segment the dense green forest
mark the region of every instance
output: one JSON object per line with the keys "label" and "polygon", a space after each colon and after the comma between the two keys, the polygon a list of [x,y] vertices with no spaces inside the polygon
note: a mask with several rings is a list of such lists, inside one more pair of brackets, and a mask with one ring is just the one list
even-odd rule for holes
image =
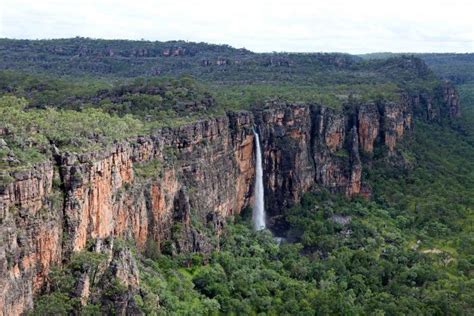
{"label": "dense green forest", "polygon": [[353,55],[337,53],[264,53],[256,54],[244,49],[235,49],[225,45],[216,45],[180,41],[162,42],[103,40],[94,40],[86,38],[76,38],[57,40],[40,40],[36,41],[0,39],[0,70],[13,70],[39,74],[67,76],[71,79],[79,77],[88,77],[103,78],[111,82],[119,78],[128,79],[140,76],[155,77],[188,75],[218,84],[244,84],[293,83],[299,85],[346,84],[378,84],[390,82],[394,79],[409,81],[414,80],[413,71],[417,72],[418,77],[426,79],[430,73],[425,65],[418,59],[414,59],[404,55],[385,59],[365,59]]}
{"label": "dense green forest", "polygon": [[[280,241],[268,230],[254,232],[249,208],[228,219],[221,236],[216,236],[211,228],[201,227],[215,247],[211,253],[176,253],[149,243],[145,252],[141,254],[130,241],[116,240],[116,248],[131,248],[139,263],[141,290],[134,298],[138,309],[150,315],[474,315],[474,97],[473,54],[425,54],[417,56],[354,56],[343,54],[256,54],[244,49],[202,43],[111,41],[76,38],[50,41],[25,41],[0,39],[0,120],[3,143],[0,147],[0,166],[3,171],[17,170],[46,159],[54,150],[80,152],[101,149],[121,140],[167,126],[176,126],[229,111],[259,107],[269,100],[281,99],[290,102],[307,102],[339,108],[348,103],[398,100],[402,94],[433,92],[438,88],[442,78],[457,81],[462,105],[462,118],[431,125],[417,117],[412,137],[404,138],[396,158],[381,154],[362,175],[373,191],[370,199],[359,197],[350,199],[319,188],[304,195],[301,202],[280,212],[287,228]],[[86,271],[95,274],[106,257],[86,249],[75,254],[61,269],[55,268],[48,278],[48,287],[36,301],[32,315],[99,314],[105,310],[114,311],[107,300],[93,300],[98,291],[112,302],[128,295],[127,288],[117,282],[102,284],[91,280],[91,301],[83,308],[74,292],[75,279]],[[1,172],[0,186],[14,180]],[[401,157],[408,162],[402,167],[393,160]]]}
{"label": "dense green forest", "polygon": [[[168,76],[189,75],[216,82],[262,83],[277,82],[297,82],[301,84],[346,81],[350,78],[359,83],[378,76],[366,68],[363,73],[354,74],[352,70],[364,68],[368,64],[377,64],[377,60],[383,63],[388,59],[406,55],[397,53],[376,53],[357,56],[338,53],[254,53],[243,48],[236,49],[227,45],[218,45],[180,41],[161,42],[118,40],[98,40],[77,37],[70,39],[44,40],[33,41],[25,40],[0,39],[0,70],[22,70],[26,72],[72,76],[87,76],[102,77],[112,80],[118,78],[131,78],[139,76]],[[445,53],[412,54],[420,58],[441,77],[460,84],[474,80],[474,54],[470,53],[461,54]]]}
{"label": "dense green forest", "polygon": [[[256,54],[244,49],[237,49],[224,45],[216,45],[180,41],[162,42],[93,40],[86,38],[73,38],[75,39],[29,41],[0,39],[0,69],[19,69],[31,72],[53,73],[63,75],[91,75],[109,78],[122,77],[177,75],[187,74],[214,81],[245,81],[256,82],[261,81],[304,80],[311,74],[323,71],[344,74],[344,70],[352,65],[359,58],[346,54]],[[322,76],[314,79],[325,79]]]}

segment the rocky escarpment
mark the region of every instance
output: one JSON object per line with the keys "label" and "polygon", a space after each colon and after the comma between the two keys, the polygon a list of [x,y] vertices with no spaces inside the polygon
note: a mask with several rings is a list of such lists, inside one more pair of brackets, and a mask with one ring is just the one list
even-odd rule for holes
{"label": "rocky escarpment", "polygon": [[390,153],[394,153],[397,142],[412,129],[413,114],[409,103],[403,101],[399,103],[388,102],[379,104],[369,103],[349,107],[344,110],[337,110],[314,104],[302,104],[280,103],[267,104],[265,108],[256,112],[256,119],[262,138],[264,153],[266,199],[269,210],[278,212],[283,206],[290,205],[299,199],[301,194],[316,186],[324,187],[334,192],[341,192],[349,196],[369,193],[368,188],[361,182],[362,170],[361,154],[370,158],[376,145],[385,145]]}
{"label": "rocky escarpment", "polygon": [[268,103],[261,109],[255,111],[255,120],[260,132],[264,150],[265,192],[267,207],[270,213],[275,215],[284,207],[290,205],[299,200],[301,194],[313,188],[321,187],[350,196],[358,195],[370,196],[370,188],[362,181],[363,161],[369,162],[373,159],[375,147],[385,149],[388,156],[395,155],[397,144],[412,131],[414,116],[431,121],[439,121],[460,116],[459,98],[455,89],[451,84],[444,82],[433,96],[423,93],[408,95],[401,95],[398,102],[379,101],[378,103],[362,103],[346,105],[343,109],[338,110],[315,104],[297,104],[281,102]]}
{"label": "rocky escarpment", "polygon": [[[284,207],[295,203],[305,191],[320,187],[351,196],[359,194],[370,195],[370,190],[362,180],[363,161],[370,161],[376,148],[386,148],[387,155],[394,155],[399,141],[412,131],[414,115],[433,118],[429,109],[440,108],[440,115],[459,116],[457,94],[449,87],[443,90],[441,99],[422,95],[402,97],[399,102],[359,103],[336,110],[322,105],[274,102],[250,112],[235,112],[180,127],[160,129],[151,135],[141,136],[121,142],[101,151],[81,154],[56,152],[50,160],[24,171],[9,172],[12,181],[0,188],[0,315],[17,315],[32,307],[34,295],[42,290],[51,267],[68,261],[72,254],[88,247],[91,243],[112,245],[115,238],[133,240],[139,250],[145,251],[150,244],[170,253],[185,251],[210,251],[213,245],[200,230],[200,225],[211,226],[217,236],[227,216],[239,213],[241,209],[251,204],[254,173],[254,139],[252,128],[256,127],[262,141],[266,206],[271,215],[276,215]],[[94,251],[108,253],[108,273],[133,288],[139,287],[132,258],[126,252],[106,247],[94,247]],[[87,301],[89,280],[86,275],[78,284],[77,292],[82,301]],[[122,311],[133,308],[133,297],[129,296],[123,303]]]}
{"label": "rocky escarpment", "polygon": [[89,240],[104,240],[115,237],[134,240],[138,248],[143,250],[149,240],[160,246],[165,240],[176,239],[172,247],[179,251],[210,251],[210,245],[198,230],[193,227],[192,222],[210,223],[218,230],[226,216],[237,213],[250,202],[254,165],[252,118],[249,112],[241,112],[197,122],[186,126],[159,130],[154,135],[141,137],[117,144],[107,150],[83,154],[64,153],[25,172],[11,172],[14,180],[0,190],[0,239],[0,315],[16,315],[32,307],[34,294],[39,292],[52,266],[68,259],[72,253],[84,249]]}

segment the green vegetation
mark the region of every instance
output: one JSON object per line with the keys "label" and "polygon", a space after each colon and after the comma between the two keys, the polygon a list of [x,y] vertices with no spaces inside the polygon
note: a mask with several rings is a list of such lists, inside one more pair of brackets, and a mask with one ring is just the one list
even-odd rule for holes
{"label": "green vegetation", "polygon": [[185,76],[178,79],[168,78],[146,77],[111,83],[102,80],[90,79],[79,80],[68,78],[59,79],[48,76],[35,76],[7,71],[0,71],[0,91],[6,94],[24,97],[29,101],[28,108],[43,108],[47,106],[65,109],[82,110],[90,107],[99,108],[106,112],[122,116],[128,114],[134,115],[151,126],[166,126],[183,120],[191,121],[211,115],[222,114],[227,110],[249,109],[253,106],[269,100],[278,99],[290,102],[302,102],[317,103],[332,107],[338,107],[352,100],[367,102],[382,99],[393,101],[399,100],[400,86],[395,82],[347,83],[338,83],[321,85],[288,83],[270,84],[261,83],[236,85],[231,83],[200,82]]}
{"label": "green vegetation", "polygon": [[276,100],[281,100],[287,102],[298,102],[322,104],[330,107],[341,108],[344,103],[357,101],[364,102],[369,102],[382,99],[389,101],[395,101],[399,100],[400,94],[400,90],[396,84],[392,83],[384,84],[339,84],[319,86],[313,85],[300,85],[290,84],[268,85],[264,84],[244,85],[231,85],[219,86],[216,90],[216,99],[230,109],[248,109],[252,106],[263,104],[267,101]]}
{"label": "green vegetation", "polygon": [[460,85],[458,88],[462,104],[466,105],[468,106],[463,106],[462,111],[462,116],[461,120],[462,120],[461,130],[468,136],[467,140],[470,144],[474,144],[474,106],[472,106],[474,103],[474,80],[472,83]]}
{"label": "green vegetation", "polygon": [[[235,49],[225,45],[214,45],[203,43],[191,43],[182,41],[164,42],[95,40],[84,38],[31,41],[0,39],[0,69],[15,69],[33,73],[53,73],[57,75],[106,77],[104,78],[129,78],[143,75],[150,76],[170,76],[191,75],[208,81],[223,82],[256,82],[297,81],[301,83],[310,80],[315,82],[323,80],[342,79],[350,75],[350,71],[345,71],[359,58],[345,54],[296,54],[286,53],[256,54],[244,49]],[[327,76],[324,72],[330,72],[333,76]]]}
{"label": "green vegetation", "polygon": [[[126,138],[146,133],[158,128],[179,126],[217,115],[223,115],[226,111],[243,109],[252,110],[258,107],[272,105],[267,101],[316,103],[340,109],[346,104],[365,102],[398,101],[402,93],[418,94],[423,93],[434,93],[440,83],[420,59],[405,56],[383,60],[362,61],[349,55],[331,54],[255,54],[245,51],[199,44],[179,43],[186,52],[176,56],[163,56],[167,44],[131,42],[105,42],[113,47],[96,46],[99,42],[83,39],[41,42],[0,40],[0,55],[5,54],[5,47],[9,47],[9,57],[0,62],[0,69],[9,68],[0,72],[0,126],[3,140],[8,145],[0,147],[0,164],[4,170],[14,170],[44,160],[57,150],[83,152],[99,149]],[[92,63],[97,62],[95,51],[110,62],[122,62],[138,51],[131,53],[128,49],[142,44],[148,47],[148,54],[167,61],[178,57],[189,61],[173,65],[170,74],[179,78],[149,76],[134,78],[122,77],[113,71],[105,80],[88,68],[65,66],[70,61],[63,59],[79,49],[77,59],[85,58]],[[211,74],[195,56],[215,50],[220,53],[224,52],[239,62],[221,65],[222,69]],[[31,70],[41,64],[38,60],[30,64],[30,59],[35,49],[39,50],[46,61],[45,71],[32,75]],[[56,77],[56,68],[81,71],[79,77],[68,76]],[[124,56],[124,60],[108,57],[109,48]],[[183,74],[190,74],[198,76],[206,81],[198,81]],[[21,68],[26,72],[12,71],[11,68]],[[245,67],[240,63],[240,57],[245,59]],[[7,177],[2,175],[2,183],[7,183]],[[59,44],[53,48],[49,45],[53,42]],[[82,45],[91,45],[90,51]],[[156,44],[158,49],[151,49]],[[33,49],[28,52],[25,47]]]}
{"label": "green vegetation", "polygon": [[[365,61],[359,57],[346,54],[328,53],[270,53],[256,54],[244,49],[235,49],[225,45],[211,45],[206,43],[128,41],[93,40],[85,38],[33,41],[0,39],[0,69],[14,69],[32,73],[54,74],[63,76],[105,78],[109,81],[140,76],[176,76],[189,75],[205,81],[220,84],[259,84],[292,83],[298,85],[316,85],[386,83],[395,78],[400,81],[412,80],[414,76],[404,77],[399,75],[424,68],[414,59],[409,57],[390,58],[382,62],[378,60]],[[417,75],[426,75],[418,71]]]}
{"label": "green vegetation", "polygon": [[[171,42],[106,41],[77,38],[72,39],[45,41],[34,41],[0,40],[0,81],[0,91],[29,99],[29,107],[43,108],[47,106],[79,110],[91,107],[121,116],[129,114],[145,122],[146,126],[153,127],[172,126],[223,113],[228,110],[248,109],[269,100],[318,103],[334,107],[353,101],[369,102],[384,99],[392,101],[398,100],[401,92],[417,94],[425,92],[431,93],[439,84],[435,76],[420,59],[410,56],[401,56],[385,59],[374,59],[364,60],[358,57],[342,54],[302,54],[284,53],[256,54],[245,50],[202,43]],[[199,82],[191,78],[199,78]]]}
{"label": "green vegetation", "polygon": [[156,159],[153,159],[148,161],[140,163],[135,163],[134,166],[134,172],[136,176],[141,177],[159,177],[161,176],[162,162]]}
{"label": "green vegetation", "polygon": [[128,115],[121,117],[108,114],[99,109],[88,108],[81,111],[65,110],[52,108],[40,109],[27,109],[27,100],[11,96],[2,96],[0,100],[0,127],[3,132],[2,138],[7,144],[1,148],[0,154],[2,158],[10,157],[10,159],[0,161],[3,170],[9,167],[14,168],[32,164],[46,159],[45,155],[49,153],[52,145],[62,149],[83,152],[103,148],[120,139],[139,133],[143,128],[144,124]]}
{"label": "green vegetation", "polygon": [[81,307],[80,297],[75,296],[74,293],[78,280],[88,278],[90,283],[90,292],[92,297],[98,286],[98,281],[96,277],[106,260],[106,255],[84,250],[73,255],[70,263],[61,269],[53,268],[48,277],[48,284],[50,288],[48,292],[38,298],[35,303],[35,308],[31,315],[64,315],[73,313],[75,311],[82,309],[82,315],[86,315],[97,314],[98,310],[98,305],[91,303]]}
{"label": "green vegetation", "polygon": [[[472,284],[472,240],[467,233],[458,235],[458,246],[469,247],[462,252],[433,248],[426,239],[419,240],[408,227],[409,221],[394,208],[385,208],[376,203],[362,200],[350,201],[325,194],[306,194],[300,205],[288,211],[287,218],[292,228],[289,235],[293,242],[278,246],[268,232],[253,232],[249,225],[230,225],[219,252],[214,252],[206,265],[198,254],[173,257],[161,255],[157,260],[143,260],[142,282],[145,286],[142,308],[148,312],[156,311],[164,313],[185,315],[214,313],[255,314],[317,314],[326,315],[339,314],[372,315],[385,314],[391,315],[406,314],[461,314],[472,309],[474,284]],[[160,297],[161,306],[152,305],[156,297]]]}

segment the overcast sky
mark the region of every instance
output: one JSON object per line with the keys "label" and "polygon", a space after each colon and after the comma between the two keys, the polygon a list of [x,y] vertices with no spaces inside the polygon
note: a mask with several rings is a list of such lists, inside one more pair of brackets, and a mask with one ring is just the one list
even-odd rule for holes
{"label": "overcast sky", "polygon": [[241,0],[237,1],[213,0],[185,1],[140,0],[136,1],[113,0],[0,0],[0,37],[30,39],[63,38],[79,36],[96,38],[119,39],[176,40],[199,41],[243,47],[259,52],[282,51],[314,52],[323,51],[336,51],[354,53],[389,51],[396,52],[474,52],[474,0],[427,1],[411,0],[378,1],[372,0],[293,0],[289,1],[271,0]]}

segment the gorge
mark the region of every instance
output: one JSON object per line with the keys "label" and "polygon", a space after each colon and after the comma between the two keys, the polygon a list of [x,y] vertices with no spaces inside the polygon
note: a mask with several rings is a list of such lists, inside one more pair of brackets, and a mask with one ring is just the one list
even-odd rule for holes
{"label": "gorge", "polygon": [[[399,255],[393,250],[415,219],[394,211],[388,200],[380,198],[380,187],[373,186],[378,164],[390,171],[376,179],[396,179],[398,174],[414,174],[423,154],[410,152],[418,129],[468,133],[456,124],[461,116],[460,98],[454,84],[437,78],[416,56],[366,62],[345,54],[259,54],[225,47],[186,43],[157,43],[153,49],[146,43],[136,48],[134,43],[111,43],[108,48],[79,39],[60,42],[48,48],[43,68],[72,75],[105,71],[133,77],[136,69],[152,69],[147,63],[156,62],[155,73],[176,74],[190,72],[212,82],[208,87],[187,77],[179,79],[123,79],[125,83],[111,87],[110,81],[92,81],[86,85],[18,76],[8,71],[0,72],[1,155],[0,200],[0,315],[20,315],[41,306],[35,299],[67,293],[59,298],[72,302],[69,310],[100,306],[102,314],[145,314],[147,298],[152,306],[181,306],[166,293],[163,269],[179,264],[167,282],[176,281],[179,293],[198,291],[207,311],[233,312],[239,299],[218,308],[212,306],[228,290],[211,288],[209,280],[221,280],[238,270],[234,261],[248,251],[250,258],[266,258],[281,272],[279,278],[271,270],[261,274],[270,290],[261,290],[260,298],[297,293],[301,280],[313,284],[312,277],[322,285],[335,283],[334,273],[346,271],[337,264],[331,265],[323,280],[318,265],[332,259],[329,249],[337,256],[352,246],[356,252],[351,262],[361,267],[366,263],[376,266],[374,259],[365,257],[375,245],[382,244],[374,256],[382,259],[390,254],[408,261],[406,267],[418,267],[417,236],[406,242],[411,255]],[[264,230],[248,239],[265,242],[266,228],[285,239],[278,255],[272,245],[250,244],[243,236],[230,234],[250,211],[253,230]],[[8,67],[31,70],[25,43],[4,41],[13,53]],[[394,276],[403,275],[412,288],[424,274],[393,272],[389,263],[378,271],[380,287],[389,287]],[[367,272],[359,269],[346,287],[373,301],[359,279]],[[339,201],[304,199],[307,194],[326,194],[355,203],[336,210]],[[239,282],[249,271],[237,275],[232,286],[241,286],[248,297],[256,293]],[[54,282],[61,273],[73,276],[65,290]],[[365,205],[378,216],[374,223],[384,222],[376,229],[369,225],[373,219],[360,205]],[[420,199],[402,206],[418,215]],[[315,220],[318,232],[299,228]],[[43,53],[44,47],[33,41],[27,46]],[[360,235],[368,236],[365,245],[351,239]],[[356,226],[347,228],[358,215],[364,218]],[[350,244],[331,249],[340,240],[350,240]],[[324,231],[338,232],[327,242]],[[158,288],[162,297],[148,295]],[[394,228],[389,213],[400,223]],[[437,214],[447,213],[442,207],[436,207]],[[261,262],[251,261],[248,266],[257,267]],[[233,258],[225,257],[231,246]],[[441,224],[435,223],[432,228],[442,230]],[[321,285],[314,297],[325,291]],[[300,211],[302,200],[308,209]],[[278,261],[287,255],[285,264]]]}

